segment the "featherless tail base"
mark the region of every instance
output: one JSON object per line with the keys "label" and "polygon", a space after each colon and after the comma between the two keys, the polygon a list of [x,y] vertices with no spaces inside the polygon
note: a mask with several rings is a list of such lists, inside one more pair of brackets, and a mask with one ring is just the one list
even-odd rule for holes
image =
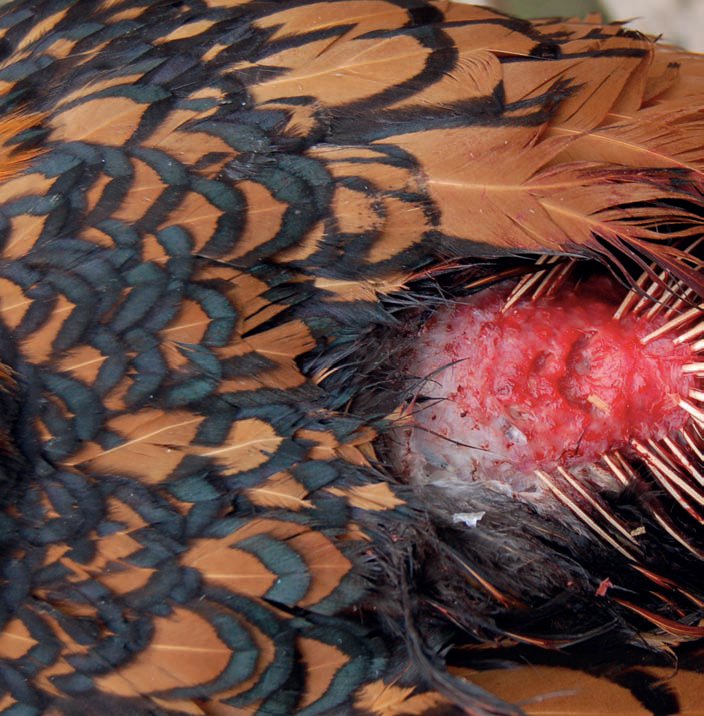
{"label": "featherless tail base", "polygon": [[696,362],[690,346],[664,335],[657,340],[643,341],[666,322],[633,321],[629,316],[614,320],[619,301],[607,299],[613,282],[592,280],[554,295],[510,306],[505,291],[486,291],[471,299],[436,312],[415,344],[406,370],[420,382],[406,420],[411,426],[401,436],[397,470],[420,482],[472,481],[505,479],[512,493],[534,492],[537,501],[541,491],[534,473],[564,467],[580,471],[611,450],[628,447],[630,443],[659,439],[684,427],[691,415],[680,405],[696,387],[688,366]]}

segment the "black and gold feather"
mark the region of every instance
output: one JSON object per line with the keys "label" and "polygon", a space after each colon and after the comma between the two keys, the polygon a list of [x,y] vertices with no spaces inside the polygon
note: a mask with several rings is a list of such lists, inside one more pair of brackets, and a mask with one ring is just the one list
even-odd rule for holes
{"label": "black and gold feather", "polygon": [[[485,8],[416,0],[267,1],[263,0],[17,0],[0,11],[0,399],[2,586],[0,590],[0,713],[15,716],[94,714],[233,716],[241,714],[517,714],[544,693],[617,694],[627,709],[687,708],[687,686],[662,684],[672,663],[661,659],[682,641],[681,662],[697,670],[704,604],[701,562],[655,525],[636,565],[592,534],[495,495],[477,494],[475,507],[489,515],[471,535],[449,522],[442,496],[414,492],[385,466],[375,442],[393,419],[402,391],[392,379],[393,345],[408,308],[443,301],[468,278],[529,269],[528,255],[562,254],[604,262],[625,282],[639,266],[677,278],[697,297],[704,292],[700,261],[682,248],[702,232],[704,61],[612,24],[551,20],[528,23]],[[497,672],[494,667],[531,662],[523,689],[514,682],[525,670]],[[598,590],[606,577],[619,588]]]}

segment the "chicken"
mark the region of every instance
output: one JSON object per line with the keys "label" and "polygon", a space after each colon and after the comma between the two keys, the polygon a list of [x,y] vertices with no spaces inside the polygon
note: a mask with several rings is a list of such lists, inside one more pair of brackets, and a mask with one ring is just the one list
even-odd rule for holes
{"label": "chicken", "polygon": [[[575,698],[594,699],[595,688],[665,714],[685,706],[687,681],[659,683],[676,662],[694,671],[702,665],[701,407],[696,367],[685,437],[624,458],[618,487],[574,487],[545,472],[550,507],[479,481],[457,496],[438,483],[418,484],[394,464],[392,443],[420,400],[403,358],[434,310],[518,278],[514,292],[552,292],[569,275],[613,276],[631,311],[660,310],[694,334],[704,283],[697,241],[702,225],[704,60],[597,19],[526,22],[480,7],[414,0],[267,1],[263,0],[19,0],[1,8],[0,281],[1,479],[0,712],[12,716],[96,714],[223,716],[246,714],[520,714],[513,676],[542,693],[574,688],[566,670],[585,670]],[[494,668],[530,664],[500,680]]]}

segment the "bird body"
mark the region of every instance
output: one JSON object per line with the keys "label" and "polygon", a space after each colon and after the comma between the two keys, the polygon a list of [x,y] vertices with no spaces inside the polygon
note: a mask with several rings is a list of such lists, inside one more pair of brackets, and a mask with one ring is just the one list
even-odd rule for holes
{"label": "bird body", "polygon": [[[93,714],[228,716],[243,714],[517,714],[520,709],[481,687],[476,670],[526,659],[547,664],[554,650],[587,643],[589,671],[616,677],[615,666],[659,658],[681,644],[695,666],[704,592],[700,575],[700,488],[686,475],[695,517],[663,519],[651,496],[664,490],[635,476],[619,493],[599,497],[641,541],[626,555],[569,510],[556,519],[526,502],[476,486],[458,507],[440,487],[410,485],[389,467],[386,442],[410,394],[396,359],[433,308],[475,288],[535,271],[535,255],[584,259],[583,265],[607,265],[623,283],[640,283],[674,312],[697,305],[704,288],[695,238],[701,233],[703,60],[614,25],[563,20],[523,21],[483,8],[448,3],[395,0],[278,3],[259,0],[43,0],[11,3],[0,11],[0,244],[2,584],[0,591],[0,713],[16,716]],[[664,692],[650,671],[638,699]],[[480,521],[452,522],[459,509]]]}

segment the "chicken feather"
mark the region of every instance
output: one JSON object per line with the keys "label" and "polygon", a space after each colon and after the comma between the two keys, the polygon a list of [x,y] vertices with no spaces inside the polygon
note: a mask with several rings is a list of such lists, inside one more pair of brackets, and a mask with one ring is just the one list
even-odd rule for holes
{"label": "chicken feather", "polygon": [[[595,690],[635,713],[678,707],[662,695],[663,661],[679,645],[683,664],[700,670],[704,591],[697,552],[644,494],[628,506],[653,534],[638,558],[590,532],[588,521],[552,519],[520,501],[479,488],[464,511],[439,491],[418,492],[385,464],[382,437],[401,420],[402,384],[396,359],[403,320],[505,277],[541,269],[544,255],[600,261],[642,291],[633,267],[645,267],[652,295],[669,307],[667,289],[690,307],[704,294],[703,272],[693,240],[701,234],[704,155],[701,150],[704,59],[598,19],[522,21],[489,9],[443,1],[89,0],[16,0],[0,8],[0,452],[1,456],[0,712],[12,716],[74,716],[97,713],[164,716],[477,714],[541,713],[540,698],[564,711],[589,703]],[[629,496],[590,497],[602,517]],[[686,709],[695,675],[672,680]],[[491,667],[527,662],[533,666],[504,673]],[[700,427],[687,437],[698,446]]]}

